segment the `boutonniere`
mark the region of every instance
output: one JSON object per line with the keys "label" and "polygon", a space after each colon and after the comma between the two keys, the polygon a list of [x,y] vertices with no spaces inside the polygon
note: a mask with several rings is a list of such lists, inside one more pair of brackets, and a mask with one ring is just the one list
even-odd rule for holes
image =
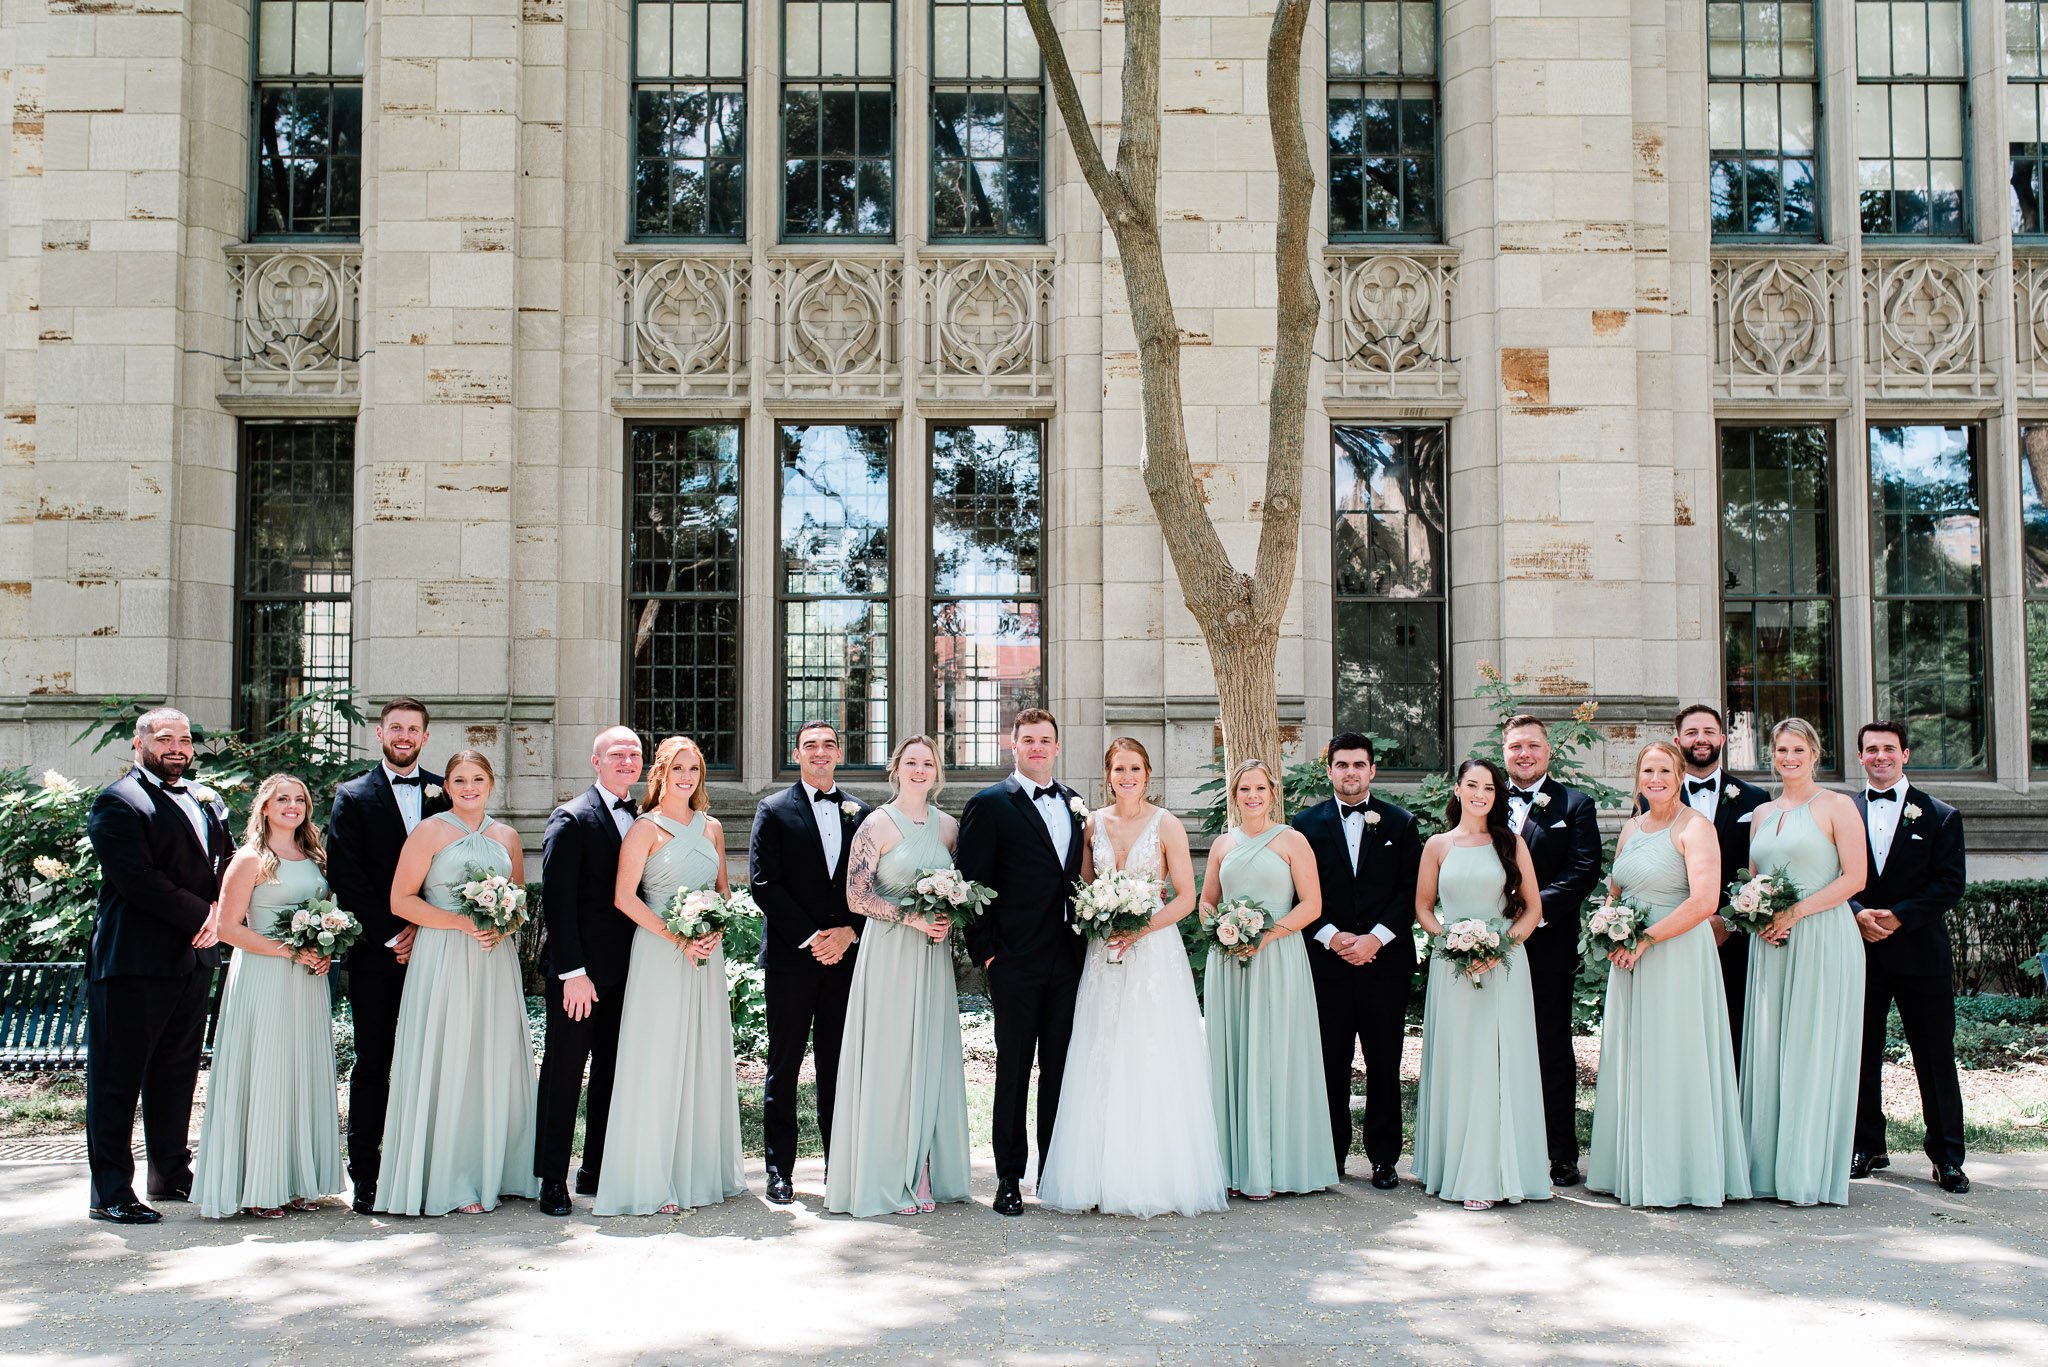
{"label": "boutonniere", "polygon": [[1724,784],[1720,790],[1719,803],[1725,804],[1733,800],[1736,795],[1732,787]]}
{"label": "boutonniere", "polygon": [[443,795],[443,790],[441,786],[436,784],[426,784],[422,790],[422,795],[425,800],[439,800]]}
{"label": "boutonniere", "polygon": [[1084,800],[1078,796],[1070,798],[1068,805],[1075,817],[1085,821],[1089,815],[1089,810]]}
{"label": "boutonniere", "polygon": [[1917,804],[1907,803],[1902,810],[1902,818],[1904,823],[1909,823],[1919,818],[1922,814],[1921,809]]}
{"label": "boutonniere", "polygon": [[188,790],[195,801],[203,805],[216,806],[221,805],[221,800],[217,790],[202,784],[191,784]]}
{"label": "boutonniere", "polygon": [[845,799],[840,804],[840,810],[844,818],[852,819],[858,816],[860,811],[859,803],[851,799]]}
{"label": "boutonniere", "polygon": [[1382,815],[1378,811],[1369,809],[1363,815],[1364,824],[1369,827],[1376,826],[1381,823]]}
{"label": "boutonniere", "polygon": [[1550,795],[1546,792],[1537,792],[1532,799],[1532,803],[1535,807],[1540,809],[1547,808],[1550,804]]}

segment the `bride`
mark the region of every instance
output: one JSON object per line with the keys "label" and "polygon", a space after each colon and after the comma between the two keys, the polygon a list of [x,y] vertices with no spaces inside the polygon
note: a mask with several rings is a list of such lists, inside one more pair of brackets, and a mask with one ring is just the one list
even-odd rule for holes
{"label": "bride", "polygon": [[1145,799],[1151,776],[1148,752],[1138,741],[1126,737],[1113,740],[1104,758],[1113,804],[1090,815],[1084,827],[1083,882],[1115,867],[1162,882],[1166,904],[1144,931],[1091,944],[1081,983],[1055,1129],[1038,1187],[1040,1201],[1056,1209],[1148,1217],[1173,1212],[1189,1215],[1226,1208],[1227,1195],[1209,1083],[1209,1063],[1191,970],[1176,926],[1195,906],[1196,889],[1186,832],[1178,819]]}

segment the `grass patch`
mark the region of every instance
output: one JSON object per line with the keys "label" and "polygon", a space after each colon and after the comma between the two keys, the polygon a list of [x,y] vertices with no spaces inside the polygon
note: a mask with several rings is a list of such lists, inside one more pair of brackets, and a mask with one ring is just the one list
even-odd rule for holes
{"label": "grass patch", "polygon": [[82,1130],[84,1122],[85,1094],[83,1073],[59,1072],[11,1079],[0,1093],[0,1137],[25,1137],[72,1130]]}

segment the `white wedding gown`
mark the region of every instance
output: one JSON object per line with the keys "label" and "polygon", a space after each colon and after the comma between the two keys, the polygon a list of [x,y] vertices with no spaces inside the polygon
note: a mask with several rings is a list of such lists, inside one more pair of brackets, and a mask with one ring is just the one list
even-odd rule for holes
{"label": "white wedding gown", "polygon": [[[1055,1209],[1146,1217],[1174,1212],[1189,1215],[1226,1208],[1227,1192],[1211,1095],[1209,1058],[1189,964],[1177,929],[1148,934],[1125,953],[1122,963],[1110,963],[1104,942],[1092,941],[1079,990],[1055,1130],[1037,1189],[1040,1202]],[[1132,873],[1164,881],[1160,822],[1168,816],[1162,808],[1133,846],[1125,867]],[[1114,852],[1099,820],[1091,846],[1097,873],[1114,867]]]}

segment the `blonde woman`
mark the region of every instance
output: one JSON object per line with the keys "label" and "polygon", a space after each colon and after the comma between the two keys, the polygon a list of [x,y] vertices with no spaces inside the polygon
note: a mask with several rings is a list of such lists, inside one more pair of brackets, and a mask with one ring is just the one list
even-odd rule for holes
{"label": "blonde woman", "polygon": [[319,1198],[343,1189],[327,956],[289,949],[271,936],[301,904],[328,895],[323,844],[311,820],[307,786],[291,775],[273,774],[257,788],[243,843],[226,870],[220,900],[220,940],[235,949],[224,990],[192,1194],[202,1216],[221,1219],[238,1212],[267,1219],[282,1218],[286,1208],[313,1211]]}
{"label": "blonde woman", "polygon": [[1587,1186],[1635,1207],[1720,1206],[1727,1199],[1747,1199],[1750,1187],[1725,996],[1711,920],[1722,902],[1719,839],[1713,822],[1683,800],[1684,757],[1675,744],[1659,740],[1641,747],[1634,766],[1634,793],[1644,806],[1621,830],[1608,892],[1647,913],[1647,943],[1636,949],[1612,949],[1601,1036],[1602,1045]]}
{"label": "blonde woman", "polygon": [[848,856],[847,899],[851,911],[868,919],[853,977],[839,1064],[825,1208],[857,1216],[930,1214],[938,1203],[969,1200],[970,1163],[963,1064],[948,917],[926,919],[903,908],[921,873],[953,867],[959,824],[931,803],[944,784],[935,742],[919,734],[898,743],[887,765],[894,798],[868,815],[856,833]]}
{"label": "blonde woman", "polygon": [[667,928],[662,914],[677,892],[710,890],[729,895],[722,824],[709,816],[703,752],[689,737],[671,736],[660,744],[650,767],[641,816],[624,837],[615,881],[614,904],[635,923],[620,1022],[620,1043],[609,1116],[606,1153],[593,1208],[597,1216],[667,1214],[720,1202],[745,1190],[725,959],[720,933],[682,942]]}
{"label": "blonde woman", "polygon": [[1779,796],[1757,809],[1751,821],[1751,871],[1788,874],[1802,898],[1751,942],[1740,1074],[1741,1109],[1750,1152],[1750,1179],[1754,1194],[1796,1205],[1847,1204],[1858,1088],[1865,958],[1850,900],[1864,889],[1868,862],[1867,832],[1852,798],[1819,788],[1815,773],[1823,757],[1818,732],[1803,719],[1789,717],[1771,730],[1773,766],[1783,784]]}

